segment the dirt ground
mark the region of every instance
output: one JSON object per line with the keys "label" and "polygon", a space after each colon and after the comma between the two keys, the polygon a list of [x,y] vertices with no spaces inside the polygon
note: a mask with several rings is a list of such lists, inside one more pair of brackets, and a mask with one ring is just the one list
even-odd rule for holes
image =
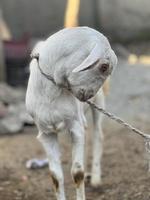
{"label": "dirt ground", "polygon": [[[103,173],[102,174],[103,183],[100,188],[94,189],[88,184],[86,184],[86,196],[87,200],[150,200],[150,175],[146,168],[146,163],[144,147],[142,139],[138,137],[128,133],[128,131],[120,127],[116,128],[105,127],[104,129],[105,135],[104,152],[102,166]],[[42,147],[36,139],[36,128],[27,128],[23,133],[10,136],[2,136],[0,139],[0,200],[49,200],[47,199],[55,200],[49,174],[48,168],[37,170],[28,170],[25,166],[26,161],[34,157],[44,157],[44,153]],[[61,138],[62,156],[62,161],[64,170],[66,191],[68,200],[75,200],[75,191],[70,174],[70,161],[71,151],[69,143],[69,139],[66,143],[66,137],[64,134]],[[88,162],[88,168],[90,165],[91,155],[89,155]],[[150,126],[146,130],[150,132]],[[88,148],[91,148],[90,144]],[[92,152],[89,149],[88,152]]]}

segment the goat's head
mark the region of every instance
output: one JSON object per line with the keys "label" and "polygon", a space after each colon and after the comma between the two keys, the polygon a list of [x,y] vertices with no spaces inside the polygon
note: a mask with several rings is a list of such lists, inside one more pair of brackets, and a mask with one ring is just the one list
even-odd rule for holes
{"label": "goat's head", "polygon": [[100,51],[96,51],[98,50],[97,45],[92,51],[90,54],[79,66],[74,69],[68,78],[68,80],[70,84],[73,95],[79,99],[81,101],[85,101],[93,97],[102,86],[104,82],[111,73],[113,69],[117,64],[117,58],[113,50],[110,48],[104,53],[100,56]]}

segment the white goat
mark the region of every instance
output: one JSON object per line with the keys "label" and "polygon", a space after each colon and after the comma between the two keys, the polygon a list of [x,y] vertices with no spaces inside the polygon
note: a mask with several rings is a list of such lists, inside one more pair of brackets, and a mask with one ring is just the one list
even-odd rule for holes
{"label": "white goat", "polygon": [[[77,200],[85,200],[84,177],[84,142],[85,132],[84,127],[86,120],[84,115],[83,104],[81,101],[85,101],[93,97],[93,100],[99,105],[104,107],[104,98],[102,90],[99,90],[108,76],[111,74],[112,70],[117,64],[117,59],[107,39],[104,35],[93,29],[86,27],[78,27],[72,28],[63,29],[37,45],[33,51],[33,57],[39,54],[39,59],[32,59],[30,66],[30,75],[26,97],[26,106],[28,111],[34,119],[39,131],[38,139],[42,144],[45,150],[49,160],[49,166],[56,193],[57,200],[66,200],[64,189],[64,179],[61,165],[59,147],[58,140],[57,142],[58,133],[65,130],[71,135],[72,141],[72,164],[71,173],[76,186]],[[94,121],[93,144],[93,154],[92,173],[91,182],[95,187],[101,183],[101,171],[100,164],[102,152],[102,140],[103,136],[101,126],[101,114],[92,109]],[[47,76],[51,77],[52,81],[48,80]]]}

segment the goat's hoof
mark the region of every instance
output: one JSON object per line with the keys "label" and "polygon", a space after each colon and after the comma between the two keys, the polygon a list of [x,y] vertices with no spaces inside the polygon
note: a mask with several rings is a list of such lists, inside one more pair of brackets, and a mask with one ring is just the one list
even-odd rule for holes
{"label": "goat's hoof", "polygon": [[92,176],[92,174],[90,173],[85,173],[85,182],[86,184],[90,184],[93,188],[98,188],[102,185],[101,178],[97,176]]}
{"label": "goat's hoof", "polygon": [[90,182],[91,186],[94,188],[99,188],[102,184],[101,178],[98,176],[92,176]]}

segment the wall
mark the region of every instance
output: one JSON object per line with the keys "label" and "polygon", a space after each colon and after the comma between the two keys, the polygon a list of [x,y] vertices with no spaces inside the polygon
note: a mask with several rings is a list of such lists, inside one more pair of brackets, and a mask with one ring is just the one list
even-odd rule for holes
{"label": "wall", "polygon": [[[41,37],[49,35],[49,34],[58,30],[63,27],[65,8],[67,1],[68,0],[0,0],[0,4],[2,8],[4,17],[8,24],[12,32],[15,37],[19,37],[24,33],[32,33],[30,34],[37,37]],[[80,12],[81,24],[85,24],[91,26],[94,24],[92,14],[93,11],[92,4],[91,0],[81,0],[81,8]]]}
{"label": "wall", "polygon": [[100,16],[99,21],[101,22],[101,26],[102,26],[106,33],[113,35],[117,40],[122,40],[124,41],[138,38],[139,39],[146,39],[150,38],[150,1],[148,0],[99,0],[99,6],[98,4]]}
{"label": "wall", "polygon": [[[139,38],[139,39],[146,38],[144,39],[150,38],[150,0],[81,0],[80,19],[80,25],[86,25],[97,28],[103,31],[109,36],[113,37],[115,39],[124,41],[127,40]],[[32,36],[40,37],[47,36],[51,33],[54,32],[63,27],[63,22],[66,3],[67,0],[0,0],[0,4],[3,10],[5,18],[12,32],[15,37],[20,37],[24,33],[31,33]]]}
{"label": "wall", "polygon": [[63,26],[63,18],[65,7],[66,0],[0,0],[0,4],[2,8],[4,17],[8,24],[12,32],[15,37],[19,37],[24,33],[30,33],[34,36],[41,37],[47,35],[51,32],[56,30]]}

